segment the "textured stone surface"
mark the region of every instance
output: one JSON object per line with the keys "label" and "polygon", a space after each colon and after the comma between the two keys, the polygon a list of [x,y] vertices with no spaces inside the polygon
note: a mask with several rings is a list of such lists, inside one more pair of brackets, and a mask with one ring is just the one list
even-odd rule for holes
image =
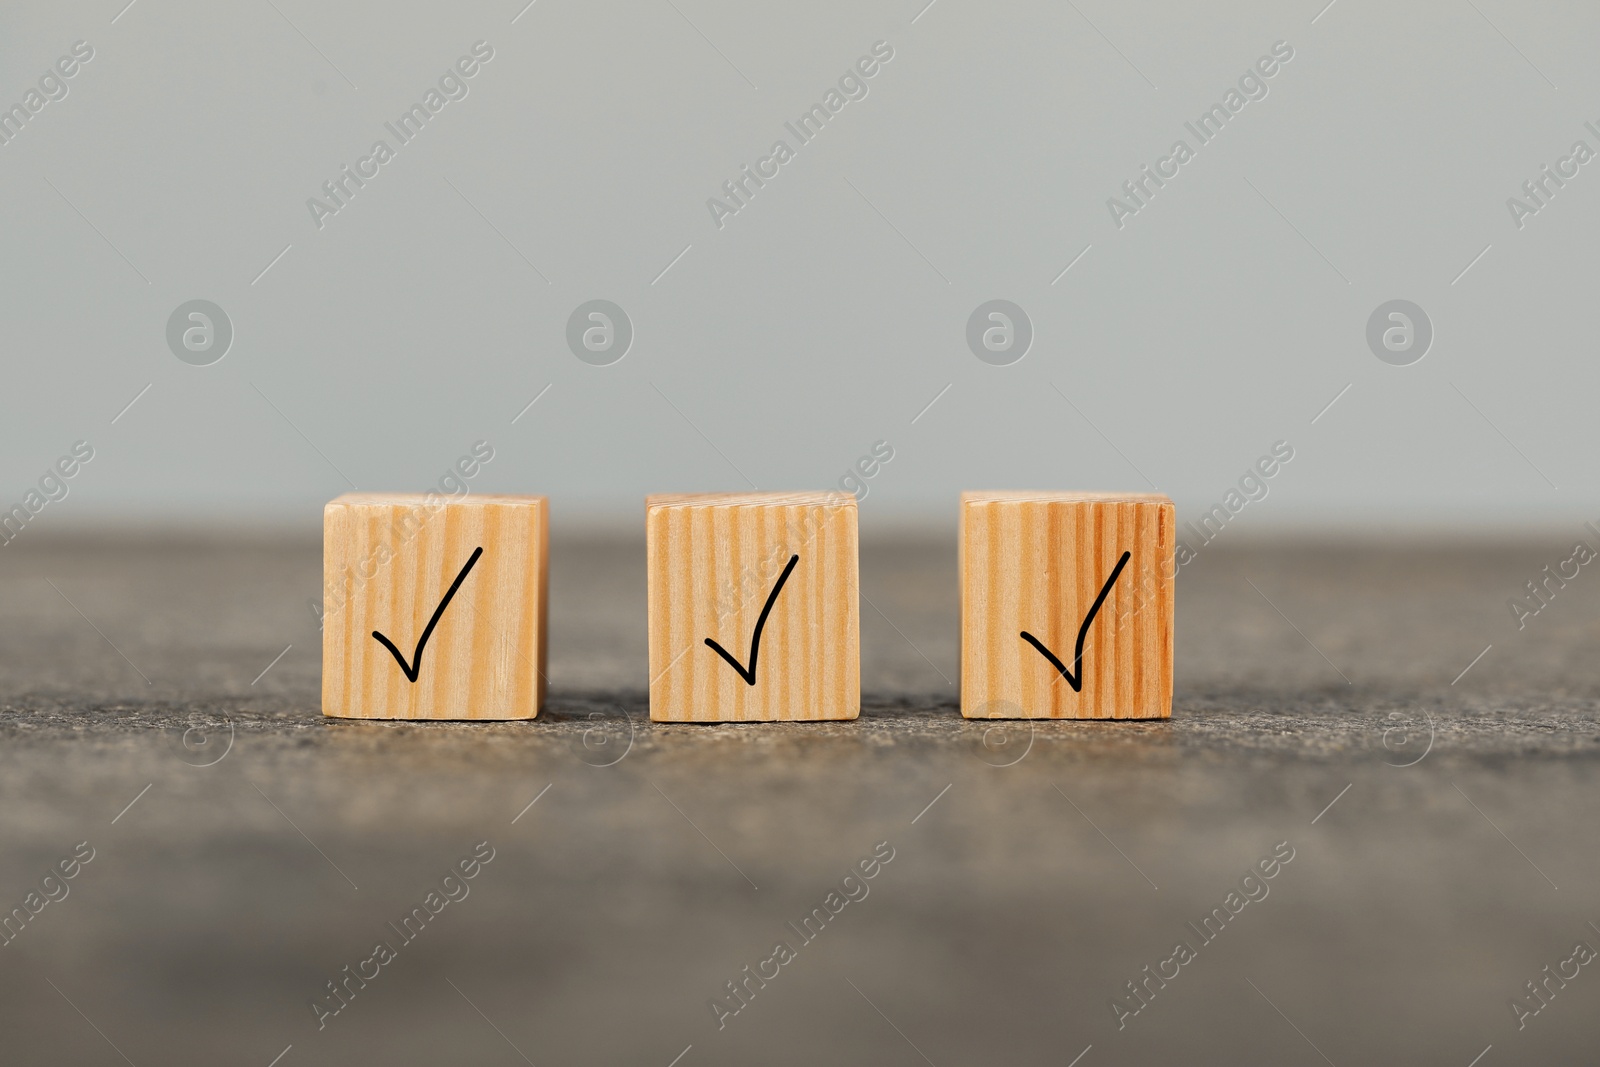
{"label": "textured stone surface", "polygon": [[[553,530],[549,713],[533,724],[459,725],[328,722],[318,714],[317,542],[142,541],[12,544],[0,553],[0,905],[18,907],[50,866],[87,839],[96,856],[0,953],[6,1062],[262,1064],[368,1063],[672,1063],[793,1063],[1072,1063],[1190,1063],[1469,1064],[1571,1062],[1593,1057],[1600,977],[1588,966],[1519,1032],[1509,1000],[1583,938],[1600,949],[1599,803],[1600,581],[1584,572],[1519,633],[1504,603],[1563,546],[1210,548],[1179,577],[1176,705],[1170,723],[965,723],[957,713],[955,541],[876,543],[867,535],[861,569],[864,714],[858,722],[721,726],[650,724],[645,707],[644,545],[564,535]],[[410,945],[387,931],[481,840],[496,856]],[[1296,856],[1210,945],[1186,927],[1223,903],[1247,869],[1287,840]],[[886,840],[895,858],[807,945],[785,926],[819,905],[852,865]],[[797,955],[720,1031],[706,1002],[783,939]],[[321,1031],[307,1002],[386,937],[399,952]],[[1120,1032],[1110,1000],[1183,938],[1197,954]]]}

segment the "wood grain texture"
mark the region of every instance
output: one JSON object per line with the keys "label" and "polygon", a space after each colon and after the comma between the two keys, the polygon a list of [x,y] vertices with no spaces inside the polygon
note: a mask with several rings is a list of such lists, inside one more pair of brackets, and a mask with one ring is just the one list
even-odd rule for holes
{"label": "wood grain texture", "polygon": [[[1159,494],[968,492],[960,503],[961,707],[966,718],[1168,718],[1171,712],[1174,621],[1174,505]],[[1079,629],[1124,552],[1130,557],[1086,632],[1080,668],[1073,670]],[[1030,632],[1082,681],[1076,692],[1058,668],[1020,635]]]}
{"label": "wood grain texture", "polygon": [[[324,514],[323,712],[326,716],[375,719],[503,720],[535,718],[543,703],[546,685],[548,562],[548,503],[545,497],[484,495],[449,501],[434,494],[346,494],[327,504]],[[411,664],[426,626],[477,547],[484,549],[441,615],[424,648],[416,681],[410,681],[394,655],[373,637],[373,630],[384,634]]]}
{"label": "wood grain texture", "polygon": [[[860,708],[858,540],[856,499],[849,494],[820,492],[675,495],[650,496],[646,503],[650,701],[652,720],[697,722],[839,720],[857,718]],[[800,557],[775,600],[762,630],[753,686],[705,642],[711,637],[748,669],[755,625],[791,556]]]}

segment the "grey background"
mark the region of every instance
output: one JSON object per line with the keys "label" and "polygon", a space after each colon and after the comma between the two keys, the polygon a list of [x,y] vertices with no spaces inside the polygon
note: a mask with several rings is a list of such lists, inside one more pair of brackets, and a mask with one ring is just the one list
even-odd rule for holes
{"label": "grey background", "polygon": [[[551,493],[559,520],[635,520],[646,491],[830,486],[880,438],[897,454],[872,483],[863,521],[950,521],[959,489],[990,486],[1145,489],[1147,478],[1191,510],[1215,503],[1276,439],[1297,453],[1239,528],[1529,526],[1594,517],[1592,303],[1597,200],[1588,166],[1519,232],[1504,202],[1582,136],[1600,85],[1592,62],[1600,11],[1578,2],[1523,6],[1500,1],[1205,4],[815,2],[787,7],[694,1],[324,5],[298,0],[220,4],[112,0],[81,5],[9,4],[0,16],[0,100],[9,105],[80,38],[96,56],[0,155],[5,387],[0,393],[0,503],[10,507],[80,437],[98,456],[36,523],[41,531],[112,521],[315,524],[321,502],[345,489],[426,488],[478,438],[498,450],[475,489]],[[1196,159],[1119,231],[1105,203],[1281,39],[1296,56]],[[719,231],[705,204],[879,40],[896,53],[856,100]],[[338,215],[317,230],[305,204],[481,38],[496,56]],[[184,365],[164,345],[167,315],[195,297],[220,303],[236,327],[232,352],[209,368]],[[1413,367],[1385,366],[1365,346],[1368,314],[1392,298],[1416,300],[1434,320],[1434,348]],[[571,310],[596,297],[620,303],[637,330],[631,353],[611,367],[585,366],[563,342]],[[1018,302],[1034,321],[1034,348],[1015,366],[985,366],[963,341],[972,308],[995,297]]]}

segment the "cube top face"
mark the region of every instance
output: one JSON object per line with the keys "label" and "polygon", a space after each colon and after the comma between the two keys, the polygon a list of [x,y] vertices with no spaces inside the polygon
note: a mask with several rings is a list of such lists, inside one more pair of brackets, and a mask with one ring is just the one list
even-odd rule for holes
{"label": "cube top face", "polygon": [[428,508],[467,508],[491,506],[534,508],[548,509],[548,498],[544,496],[503,494],[475,494],[457,499],[437,493],[407,493],[353,492],[340,495],[325,506],[325,512],[330,509],[350,506]]}
{"label": "cube top face", "polygon": [[994,491],[966,491],[961,494],[961,504],[1010,503],[1065,503],[1136,503],[1173,505],[1170,498],[1160,493],[1128,493],[1093,491],[1048,491],[998,490]]}
{"label": "cube top face", "polygon": [[963,493],[960,507],[961,655],[962,714],[969,718],[1167,718],[1171,711],[1175,573],[1175,511],[1170,498],[1155,494],[1048,493]]}
{"label": "cube top face", "polygon": [[743,507],[768,507],[787,506],[810,507],[845,507],[856,510],[856,497],[852,494],[836,491],[754,491],[750,492],[715,493],[660,494],[649,495],[646,499],[647,514],[657,508]]}
{"label": "cube top face", "polygon": [[430,494],[360,494],[340,496],[324,508],[323,711],[331,717],[425,720],[507,720],[535,718],[544,699],[547,637],[548,502],[545,497],[476,495],[459,501]]}
{"label": "cube top face", "polygon": [[856,719],[860,709],[857,503],[850,493],[810,492],[673,495],[650,496],[646,510],[651,718],[658,721],[709,722],[827,720]]}

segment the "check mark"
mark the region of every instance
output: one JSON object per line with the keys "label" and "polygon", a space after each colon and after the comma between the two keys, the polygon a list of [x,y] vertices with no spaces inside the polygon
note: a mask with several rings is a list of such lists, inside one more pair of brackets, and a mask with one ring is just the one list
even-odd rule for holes
{"label": "check mark", "polygon": [[1088,630],[1131,555],[1125,551],[1112,571],[1082,623],[1077,634],[1073,672],[1069,670],[1050,650],[1029,632],[1022,631],[1020,636],[1042,654],[1061,673],[1074,692],[1081,692],[1083,678],[1082,663],[1084,644]]}
{"label": "check mark", "polygon": [[770,612],[783,586],[798,562],[800,556],[796,554],[791,557],[768,597],[755,625],[749,656],[749,669],[743,666],[714,639],[706,638],[705,643],[731,665],[748,685],[753,687],[756,683],[756,669],[762,632]]}
{"label": "check mark", "polygon": [[476,548],[448,590],[427,624],[415,648],[413,663],[408,665],[398,648],[383,634],[374,630],[371,635],[386,648],[396,659],[409,682],[415,683],[419,675],[423,651],[442,615],[468,574],[483,552],[482,546]]}

